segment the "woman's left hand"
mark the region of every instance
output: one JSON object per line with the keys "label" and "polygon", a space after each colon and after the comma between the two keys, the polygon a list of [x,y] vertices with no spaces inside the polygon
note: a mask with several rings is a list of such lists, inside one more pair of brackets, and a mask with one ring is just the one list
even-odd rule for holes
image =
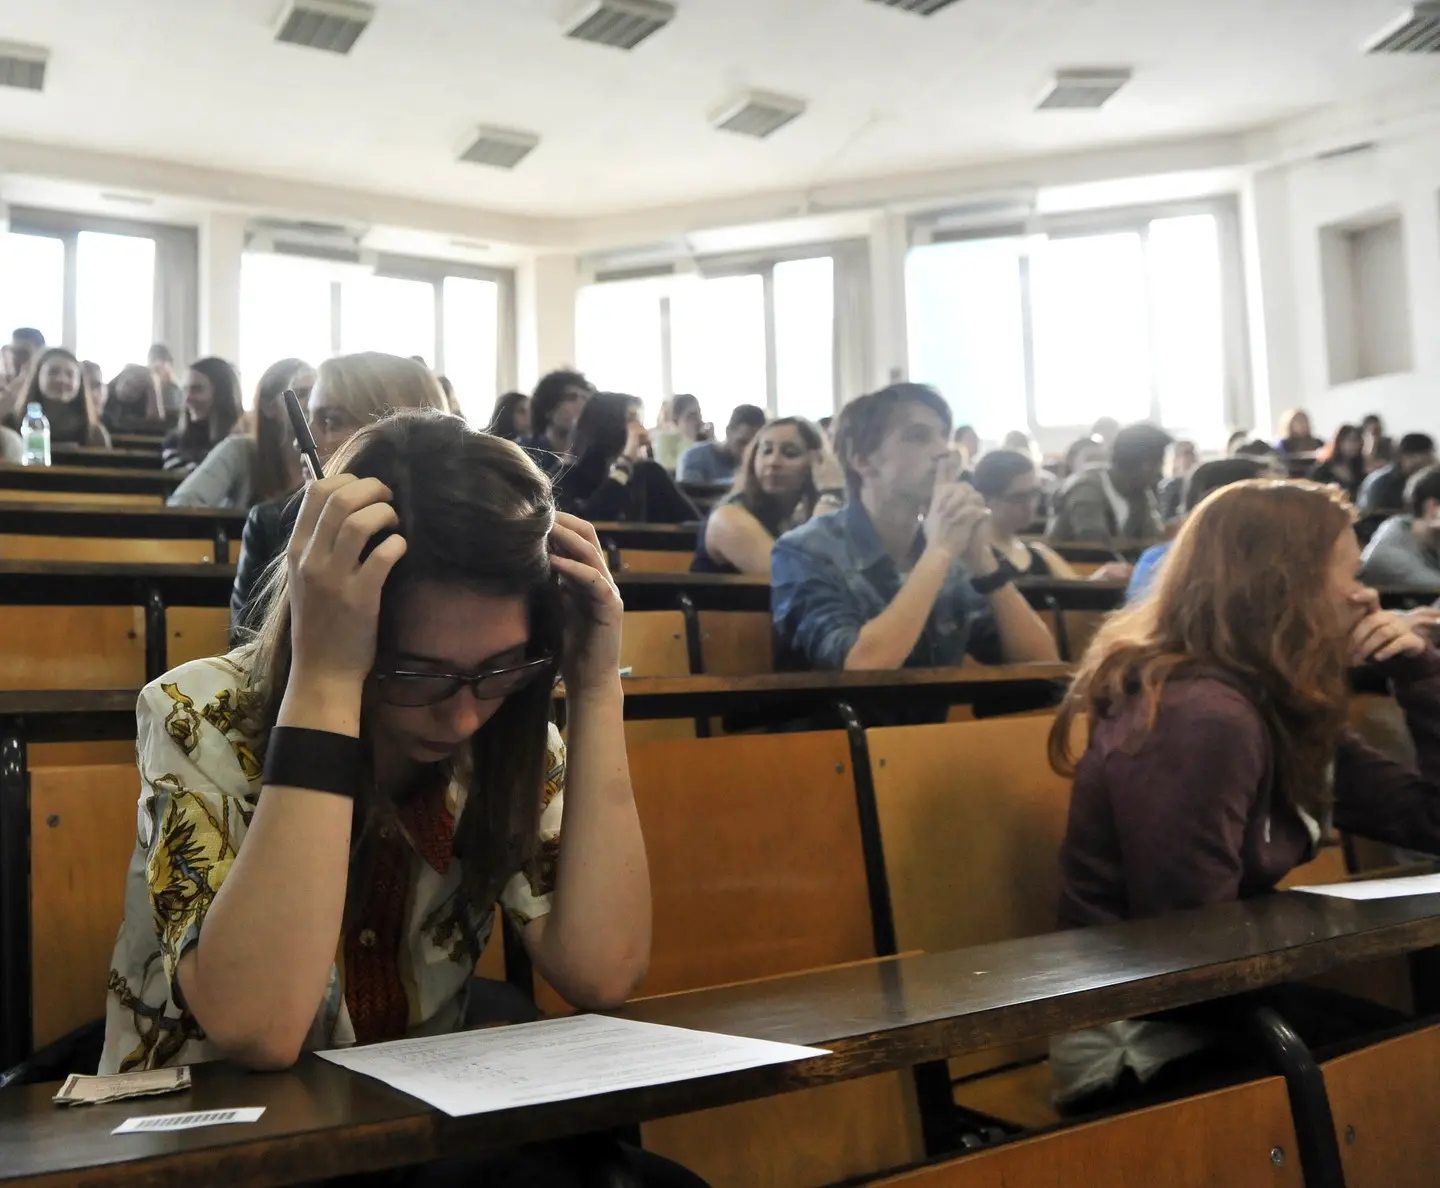
{"label": "woman's left hand", "polygon": [[564,678],[569,694],[603,688],[618,678],[623,606],[620,593],[611,575],[593,525],[575,516],[558,511],[550,539],[552,568],[560,577],[566,620]]}
{"label": "woman's left hand", "polygon": [[1379,609],[1379,595],[1372,589],[1365,589],[1352,596],[1351,602],[1355,604],[1361,615],[1350,635],[1350,659],[1353,666],[1382,662],[1402,655],[1415,656],[1425,651],[1428,646],[1426,639],[1416,632],[1405,616]]}

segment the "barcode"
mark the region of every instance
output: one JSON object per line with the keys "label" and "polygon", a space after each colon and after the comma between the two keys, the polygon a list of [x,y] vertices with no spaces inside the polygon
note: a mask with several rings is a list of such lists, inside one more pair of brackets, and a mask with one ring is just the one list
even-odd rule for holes
{"label": "barcode", "polygon": [[256,1121],[264,1113],[264,1107],[249,1107],[234,1109],[183,1113],[131,1118],[114,1130],[112,1134],[134,1133],[178,1130],[232,1123],[248,1123]]}

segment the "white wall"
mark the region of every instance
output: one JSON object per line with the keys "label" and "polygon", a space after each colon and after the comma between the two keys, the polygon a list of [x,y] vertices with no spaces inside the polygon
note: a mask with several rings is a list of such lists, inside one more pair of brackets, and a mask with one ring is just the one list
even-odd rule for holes
{"label": "white wall", "polygon": [[[1249,244],[1252,287],[1258,282],[1265,350],[1256,354],[1261,375],[1257,390],[1267,391],[1272,412],[1303,406],[1311,411],[1317,432],[1324,437],[1341,421],[1357,421],[1368,412],[1380,412],[1391,431],[1424,430],[1440,435],[1440,123],[1377,137],[1374,147],[1327,159],[1307,158],[1258,172],[1247,204],[1256,230]],[[1403,279],[1390,289],[1383,311],[1373,308],[1372,298],[1353,320],[1362,334],[1377,321],[1403,320],[1394,338],[1401,341],[1408,335],[1410,367],[1400,373],[1331,384],[1331,358],[1353,354],[1357,345],[1327,337],[1326,273],[1333,273],[1334,236],[1326,249],[1326,228],[1366,225],[1397,213],[1404,224],[1398,242],[1403,252]],[[1381,343],[1381,360],[1405,356]],[[1331,285],[1330,306],[1346,304]],[[1359,285],[1351,299],[1371,286]]]}

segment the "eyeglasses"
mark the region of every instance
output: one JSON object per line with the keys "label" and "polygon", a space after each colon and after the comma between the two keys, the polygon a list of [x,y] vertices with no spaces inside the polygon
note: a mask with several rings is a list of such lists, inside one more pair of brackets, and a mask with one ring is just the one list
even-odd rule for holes
{"label": "eyeglasses", "polygon": [[431,673],[402,670],[379,671],[374,673],[380,697],[390,705],[414,708],[436,705],[449,699],[468,685],[477,701],[501,700],[553,674],[555,666],[554,656],[545,656],[518,664],[470,675]]}

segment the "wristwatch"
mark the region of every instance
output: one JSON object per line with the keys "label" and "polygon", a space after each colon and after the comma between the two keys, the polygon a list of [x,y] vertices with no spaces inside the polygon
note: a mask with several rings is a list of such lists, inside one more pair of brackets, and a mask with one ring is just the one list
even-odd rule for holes
{"label": "wristwatch", "polygon": [[1013,580],[1013,573],[1001,566],[990,574],[984,576],[971,578],[971,585],[976,592],[985,595],[990,595],[1002,588]]}

